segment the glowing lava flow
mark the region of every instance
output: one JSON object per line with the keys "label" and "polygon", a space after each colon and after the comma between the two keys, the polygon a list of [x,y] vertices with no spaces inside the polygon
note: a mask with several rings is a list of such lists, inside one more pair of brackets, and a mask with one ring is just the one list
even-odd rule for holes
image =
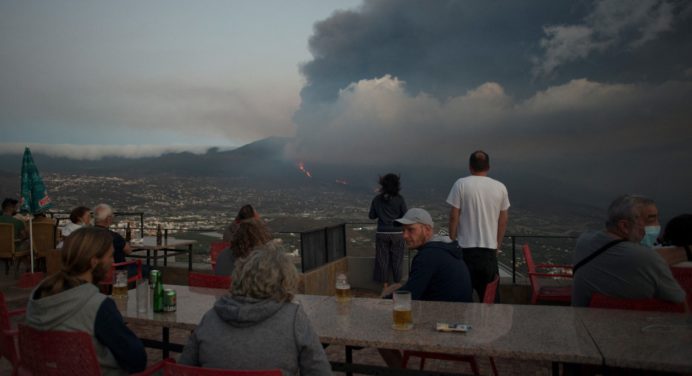
{"label": "glowing lava flow", "polygon": [[306,169],[303,162],[302,161],[298,163],[298,169],[304,174],[308,177],[312,177],[312,175],[310,171]]}

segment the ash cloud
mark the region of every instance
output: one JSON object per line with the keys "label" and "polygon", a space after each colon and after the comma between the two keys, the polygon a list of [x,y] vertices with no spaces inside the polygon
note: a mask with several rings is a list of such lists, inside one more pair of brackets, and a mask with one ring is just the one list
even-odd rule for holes
{"label": "ash cloud", "polygon": [[[293,116],[297,125],[296,140],[288,154],[300,160],[360,164],[450,166],[463,171],[469,152],[484,148],[505,171],[532,171],[610,192],[669,193],[692,183],[692,178],[682,172],[692,165],[692,153],[687,152],[692,141],[692,76],[692,21],[689,3],[680,1],[614,1],[568,2],[534,1],[497,4],[480,1],[446,2],[385,0],[367,1],[357,10],[340,12],[316,24],[309,44],[314,58],[301,67],[307,81],[301,93],[301,109]],[[661,180],[672,184],[662,188]]]}
{"label": "ash cloud", "polygon": [[[99,160],[110,157],[133,159],[147,157],[157,157],[167,153],[190,152],[194,154],[204,154],[209,150],[210,146],[168,145],[148,145],[144,144],[118,145],[83,145],[61,144],[30,144],[29,146],[33,154],[43,154],[52,157],[63,157],[78,160]],[[13,155],[21,155],[27,145],[6,143],[7,144],[0,144],[0,155],[4,154]]]}

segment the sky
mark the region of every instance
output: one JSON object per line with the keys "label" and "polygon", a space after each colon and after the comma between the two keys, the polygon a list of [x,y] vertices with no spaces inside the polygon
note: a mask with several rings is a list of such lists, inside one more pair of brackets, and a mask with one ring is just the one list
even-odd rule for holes
{"label": "sky", "polygon": [[684,187],[692,183],[692,108],[692,2],[685,0],[529,0],[512,2],[397,0],[330,1],[7,1],[0,2],[0,125],[3,135],[0,152],[20,151],[25,144],[55,155],[95,158],[101,155],[149,155],[168,150],[203,150],[208,146],[234,147],[270,136],[295,137],[285,153],[294,160],[353,164],[463,166],[472,150],[483,149],[491,155],[492,169],[548,174],[557,179],[609,191],[623,190],[682,198]]}
{"label": "sky", "polygon": [[179,149],[201,151],[210,146],[235,147],[269,136],[291,136],[296,132],[292,117],[300,103],[300,90],[304,82],[298,66],[311,58],[307,43],[315,22],[328,17],[336,10],[355,7],[359,2],[346,0],[246,1],[149,1],[61,1],[8,0],[0,2],[0,126],[2,133],[0,152],[22,152],[25,145],[57,155],[92,158],[114,154],[138,156]]}

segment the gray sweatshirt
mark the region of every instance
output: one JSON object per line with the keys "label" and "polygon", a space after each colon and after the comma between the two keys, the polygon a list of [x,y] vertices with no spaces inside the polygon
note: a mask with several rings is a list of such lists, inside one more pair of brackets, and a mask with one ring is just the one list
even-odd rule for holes
{"label": "gray sweatshirt", "polygon": [[308,318],[300,306],[294,303],[282,303],[272,300],[259,300],[251,298],[226,295],[219,299],[213,308],[206,313],[197,327],[190,337],[179,359],[178,363],[213,368],[246,370],[261,369],[281,369],[284,375],[331,375],[331,368],[324,351],[317,336],[311,326]]}
{"label": "gray sweatshirt", "polygon": [[53,295],[36,300],[36,290],[33,291],[27,305],[26,321],[29,326],[43,330],[80,331],[91,334],[98,359],[103,375],[123,375],[130,373],[143,371],[147,362],[146,352],[141,342],[125,324],[113,300],[100,293],[95,285],[86,283]]}

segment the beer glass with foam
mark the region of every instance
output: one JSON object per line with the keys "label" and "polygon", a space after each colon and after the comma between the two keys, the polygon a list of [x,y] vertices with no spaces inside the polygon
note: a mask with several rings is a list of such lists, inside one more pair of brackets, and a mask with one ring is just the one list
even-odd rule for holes
{"label": "beer glass with foam", "polygon": [[348,283],[347,278],[345,274],[342,273],[336,276],[336,300],[340,302],[344,302],[349,300],[351,296],[350,288],[350,284]]}
{"label": "beer glass with foam", "polygon": [[116,270],[113,276],[112,297],[126,297],[128,294],[128,286],[127,282],[128,278],[128,274],[127,270]]}
{"label": "beer glass with foam", "polygon": [[393,294],[393,329],[400,330],[409,330],[413,327],[411,303],[411,293],[408,291],[395,291]]}

